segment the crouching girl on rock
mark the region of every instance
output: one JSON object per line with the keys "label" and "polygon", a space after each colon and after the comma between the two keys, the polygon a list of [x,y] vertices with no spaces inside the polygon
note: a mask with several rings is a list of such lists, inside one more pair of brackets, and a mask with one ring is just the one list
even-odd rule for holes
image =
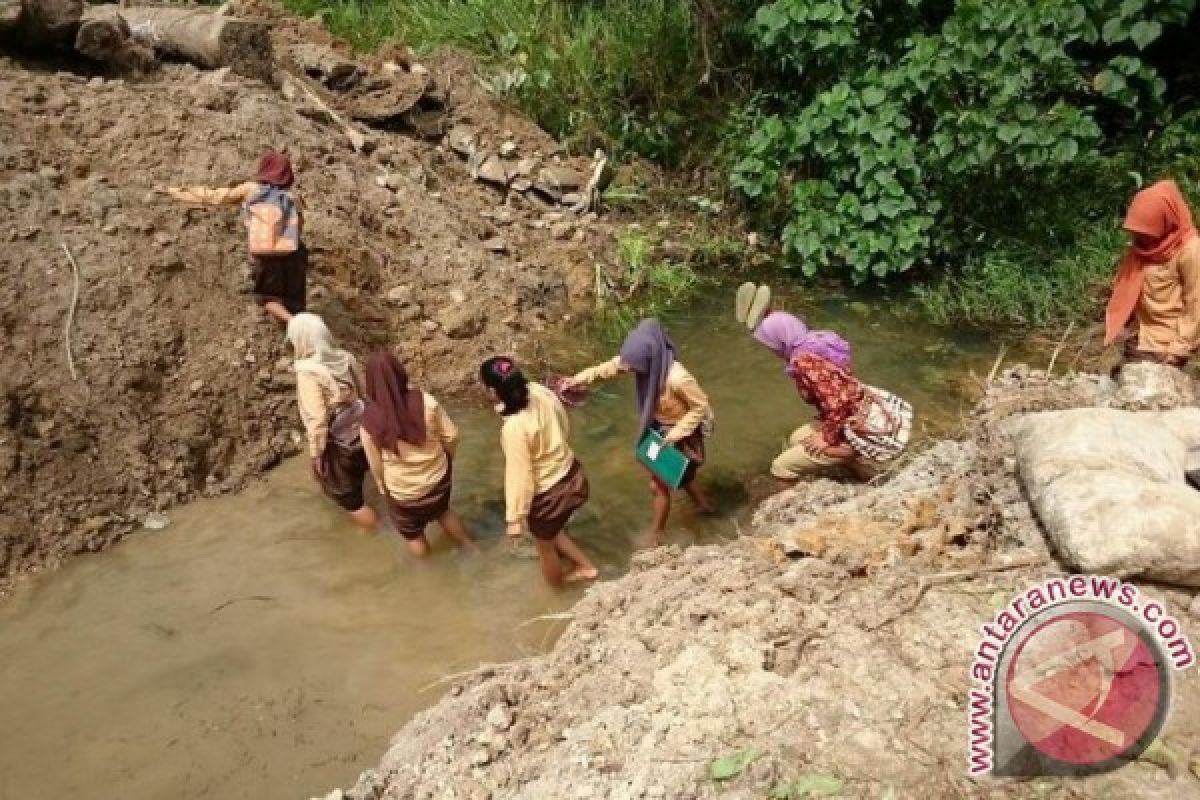
{"label": "crouching girl on rock", "polygon": [[381,496],[385,498],[392,522],[414,556],[423,557],[431,551],[425,528],[436,519],[443,531],[461,548],[474,549],[474,545],[460,517],[450,508],[453,457],[458,440],[458,429],[433,396],[410,386],[407,372],[403,364],[391,353],[377,351],[368,358],[366,381],[367,406],[363,417],[361,436],[367,461]]}
{"label": "crouching girl on rock", "polygon": [[363,483],[368,467],[360,436],[360,422],[364,409],[359,390],[358,364],[351,354],[334,346],[330,331],[318,315],[300,312],[288,322],[287,335],[295,354],[294,368],[296,375],[299,412],[306,431],[313,476],[324,492],[349,514],[355,523],[364,528],[375,527],[377,520],[375,512],[364,502]]}
{"label": "crouching girl on rock", "polygon": [[[751,329],[756,340],[786,362],[785,370],[806,402],[815,407],[818,425],[802,425],[789,436],[787,446],[771,465],[771,474],[787,488],[807,475],[843,465],[861,480],[868,480],[876,475],[882,463],[894,458],[903,451],[911,435],[913,412],[911,405],[895,395],[862,383],[850,370],[850,347],[839,335],[829,331],[812,331],[793,314],[761,308],[756,319],[753,309],[747,314],[745,299],[753,293],[739,290],[736,315]],[[759,296],[770,293],[760,286]]]}
{"label": "crouching girl on rock", "polygon": [[[712,410],[706,395],[694,377],[675,357],[675,349],[658,319],[644,319],[624,340],[618,356],[604,363],[582,371],[565,381],[567,387],[589,385],[598,380],[609,380],[623,373],[633,372],[636,380],[636,400],[639,417],[638,442],[649,428],[662,435],[665,442],[676,447],[690,462],[680,484],[702,513],[712,513],[714,509],[702,489],[694,480],[705,459],[705,430],[712,422]],[[671,508],[671,487],[651,472],[651,488],[653,495],[653,513],[651,529],[644,546],[656,547],[666,527]]]}
{"label": "crouching girl on rock", "polygon": [[[480,370],[481,379],[502,418],[501,443],[505,459],[506,535],[515,540],[528,531],[534,538],[543,574],[548,584],[557,588],[568,582],[591,580],[597,577],[598,569],[566,533],[566,527],[573,513],[586,503],[589,493],[586,473],[568,443],[569,425],[565,408],[554,393],[539,384],[528,381],[508,357],[493,357],[482,363]],[[564,575],[561,558],[566,558],[572,565]]]}

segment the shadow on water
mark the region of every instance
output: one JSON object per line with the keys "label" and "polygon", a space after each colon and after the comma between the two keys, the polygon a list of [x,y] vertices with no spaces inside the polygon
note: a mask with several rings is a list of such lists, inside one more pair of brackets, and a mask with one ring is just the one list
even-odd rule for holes
{"label": "shadow on water", "polygon": [[[347,783],[379,758],[392,732],[438,696],[439,688],[421,690],[449,673],[546,649],[563,622],[533,618],[562,611],[579,596],[543,588],[534,560],[510,553],[503,543],[498,418],[489,410],[459,405],[453,413],[465,434],[456,468],[456,505],[484,541],[482,555],[461,558],[439,543],[435,559],[417,564],[391,537],[358,533],[311,486],[304,463],[290,462],[242,495],[201,501],[171,513],[172,525],[162,532],[139,534],[105,554],[77,558],[62,570],[31,582],[0,608],[0,797],[216,798],[298,798]],[[723,509],[715,519],[695,516],[680,496],[668,539],[682,545],[728,538],[748,515],[746,481],[763,473],[783,437],[808,416],[779,363],[736,328],[724,292],[668,320],[683,360],[710,394],[718,419],[703,477]],[[859,374],[912,399],[928,431],[942,432],[956,425],[963,402],[955,387],[970,368],[984,376],[992,364],[995,343],[982,336],[955,336],[834,300],[805,312],[815,325],[836,327],[852,341]],[[593,501],[575,520],[572,531],[611,577],[622,572],[648,519],[648,483],[633,461],[632,380],[624,379],[596,390],[585,407],[573,413],[573,441],[591,476]],[[567,372],[610,354],[576,343],[558,342],[556,367]]]}

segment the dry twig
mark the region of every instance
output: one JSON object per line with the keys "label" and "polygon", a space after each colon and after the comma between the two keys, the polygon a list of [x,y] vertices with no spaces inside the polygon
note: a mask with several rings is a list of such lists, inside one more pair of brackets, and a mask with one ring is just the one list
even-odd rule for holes
{"label": "dry twig", "polygon": [[867,632],[875,632],[916,609],[924,595],[935,585],[942,585],[972,578],[980,575],[1041,566],[1047,562],[1042,556],[1034,556],[1003,564],[990,565],[968,570],[962,570],[921,576],[918,580],[913,598],[903,607],[874,625],[863,626]]}
{"label": "dry twig", "polygon": [[418,689],[418,693],[423,693],[429,690],[459,679],[468,678],[477,675],[490,672],[497,672],[515,666],[511,663],[507,664],[501,663],[484,663],[475,668],[442,676],[436,680]]}
{"label": "dry twig", "polygon": [[1055,349],[1050,360],[1046,373],[1047,377],[1051,376],[1056,362],[1059,355],[1073,329],[1075,322],[1071,321]]}
{"label": "dry twig", "polygon": [[67,361],[72,380],[77,380],[77,375],[74,363],[71,342],[71,335],[75,313],[78,301],[80,284],[79,268],[67,244],[62,241],[61,246],[72,269],[73,277],[73,288],[71,300],[65,324],[64,339]]}
{"label": "dry twig", "polygon": [[1006,344],[1001,346],[1000,350],[987,379],[986,383],[990,385],[994,379],[1001,365],[1005,355],[1006,355],[1007,346]]}

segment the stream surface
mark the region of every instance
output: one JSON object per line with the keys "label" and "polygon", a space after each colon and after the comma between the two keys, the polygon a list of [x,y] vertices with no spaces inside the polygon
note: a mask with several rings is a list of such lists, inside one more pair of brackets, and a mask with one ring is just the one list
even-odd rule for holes
{"label": "stream surface", "polygon": [[[134,535],[106,553],[76,557],[62,569],[28,582],[0,604],[0,800],[67,798],[296,800],[352,783],[362,769],[376,764],[393,732],[440,695],[439,678],[480,664],[545,651],[565,622],[541,617],[566,610],[579,595],[544,588],[535,561],[512,554],[501,541],[503,510],[497,416],[466,401],[446,404],[464,432],[456,465],[455,505],[482,541],[481,556],[458,556],[434,533],[435,555],[424,563],[408,558],[394,536],[361,533],[315,489],[301,460],[293,460],[238,496],[208,499],[171,511],[168,529]],[[809,415],[778,362],[733,321],[728,292],[723,291],[666,320],[681,357],[709,394],[717,416],[702,479],[722,509],[716,518],[694,515],[682,493],[677,499],[667,541],[686,545],[732,537],[750,513],[746,483],[764,474],[782,439]],[[856,369],[865,380],[897,391],[915,403],[925,436],[955,428],[965,401],[956,387],[969,369],[986,376],[997,345],[984,336],[948,334],[831,296],[822,307],[800,307],[812,324],[837,328],[854,344]],[[650,515],[646,480],[633,461],[632,379],[625,378],[597,389],[585,407],[572,412],[572,441],[591,478],[592,500],[572,524],[573,535],[611,577],[621,574]],[[554,344],[552,363],[565,373],[611,355],[608,349],[567,341]]]}

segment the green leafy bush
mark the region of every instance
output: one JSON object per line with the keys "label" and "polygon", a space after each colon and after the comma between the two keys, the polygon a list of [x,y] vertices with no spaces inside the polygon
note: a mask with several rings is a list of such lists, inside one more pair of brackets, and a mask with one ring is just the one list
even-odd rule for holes
{"label": "green leafy bush", "polygon": [[[785,256],[808,276],[828,267],[844,271],[856,282],[980,255],[1015,236],[1069,243],[1079,226],[1079,215],[1044,214],[1047,197],[1092,185],[1089,174],[1114,172],[1106,151],[1132,138],[1135,142],[1164,111],[1167,84],[1143,54],[1168,28],[1185,22],[1195,0],[962,0],[953,4],[928,0],[779,0],[761,5],[747,28],[777,85],[800,88],[759,94],[731,123],[732,182],[766,221],[780,227]],[[1124,200],[1128,180],[1107,184],[1082,203]]]}

